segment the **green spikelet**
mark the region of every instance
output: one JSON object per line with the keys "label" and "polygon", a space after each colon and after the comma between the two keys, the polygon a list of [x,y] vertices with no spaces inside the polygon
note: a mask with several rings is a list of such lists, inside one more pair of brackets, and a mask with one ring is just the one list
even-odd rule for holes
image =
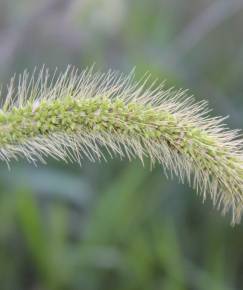
{"label": "green spikelet", "polygon": [[222,124],[222,118],[209,118],[206,102],[194,103],[192,97],[187,97],[185,91],[171,89],[165,90],[163,85],[147,85],[148,77],[135,83],[133,73],[127,76],[110,71],[106,74],[94,73],[90,70],[86,70],[80,73],[76,70],[68,68],[65,73],[50,77],[47,70],[41,70],[37,77],[26,72],[19,78],[18,87],[12,79],[0,112],[0,158],[9,164],[11,159],[16,159],[21,156],[34,163],[38,160],[44,162],[45,157],[49,155],[55,158],[67,161],[76,161],[80,163],[83,157],[87,157],[93,161],[104,158],[104,150],[108,151],[110,155],[117,155],[130,158],[137,157],[141,159],[150,158],[152,166],[157,161],[165,170],[177,175],[183,182],[186,178],[196,191],[200,192],[204,200],[208,195],[212,198],[214,205],[222,209],[223,213],[232,210],[232,224],[240,221],[243,208],[243,161],[242,140],[236,131],[229,131]]}

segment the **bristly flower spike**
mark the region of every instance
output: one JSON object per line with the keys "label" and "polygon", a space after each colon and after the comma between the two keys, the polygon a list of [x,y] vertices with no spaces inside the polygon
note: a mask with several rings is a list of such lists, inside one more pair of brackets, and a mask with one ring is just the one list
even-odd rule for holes
{"label": "bristly flower spike", "polygon": [[81,163],[82,158],[86,157],[93,161],[105,158],[105,150],[112,156],[117,155],[130,158],[138,157],[143,162],[143,158],[149,158],[152,165],[156,162],[162,165],[165,171],[177,175],[182,181],[187,180],[197,192],[201,193],[204,200],[208,195],[213,200],[213,204],[225,212],[232,210],[232,224],[239,222],[243,211],[243,151],[242,146],[243,140],[237,131],[230,131],[222,124],[223,118],[209,117],[206,102],[195,103],[192,97],[188,97],[186,91],[173,89],[165,89],[164,84],[158,85],[154,82],[149,86],[149,76],[145,76],[139,83],[134,80],[134,72],[126,76],[112,71],[105,73],[96,73],[91,69],[87,69],[81,72],[70,67],[63,73],[55,73],[51,76],[46,68],[32,74],[24,72],[17,83],[13,78],[8,86],[6,95],[2,97],[4,101],[0,111],[0,158],[9,164],[11,159],[17,159],[21,156],[34,163],[38,160],[45,162],[45,158],[49,156],[66,161],[76,161]]}

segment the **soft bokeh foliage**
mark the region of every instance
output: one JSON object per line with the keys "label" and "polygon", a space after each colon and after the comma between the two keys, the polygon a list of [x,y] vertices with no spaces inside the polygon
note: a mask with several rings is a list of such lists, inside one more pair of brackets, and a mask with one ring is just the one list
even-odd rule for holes
{"label": "soft bokeh foliage", "polygon": [[[229,226],[229,217],[221,217],[208,202],[203,206],[199,198],[185,185],[180,184],[176,180],[167,180],[159,166],[150,172],[148,163],[144,169],[138,161],[130,162],[117,159],[94,163],[84,160],[82,168],[74,164],[66,164],[49,158],[48,165],[40,165],[36,168],[22,161],[14,163],[10,172],[4,163],[0,163],[0,289],[91,289],[172,289],[241,289],[243,282],[243,229],[242,224],[233,228]],[[14,72],[18,73],[44,63],[53,69],[57,66],[64,69],[68,63],[82,68],[95,62],[97,70],[111,68],[129,72],[135,65],[138,77],[149,71],[161,80],[167,79],[167,84],[191,89],[198,100],[208,99],[215,114],[230,115],[228,122],[232,128],[243,128],[242,74],[243,70],[243,48],[242,44],[243,2],[239,0],[201,0],[197,1],[189,0],[64,0],[28,1],[1,0],[0,5],[0,77],[3,84]]]}

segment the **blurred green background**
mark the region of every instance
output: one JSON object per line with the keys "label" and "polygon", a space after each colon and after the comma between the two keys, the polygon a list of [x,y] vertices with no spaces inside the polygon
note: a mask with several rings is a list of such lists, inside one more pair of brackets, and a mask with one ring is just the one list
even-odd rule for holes
{"label": "blurred green background", "polygon": [[[201,200],[187,185],[179,184],[177,179],[167,180],[158,165],[151,172],[148,165],[143,168],[139,162],[115,159],[94,163],[84,160],[81,168],[75,164],[66,164],[49,159],[47,165],[38,164],[38,169],[24,161],[12,162],[10,172],[4,163],[0,163],[0,288],[5,290],[67,290],[71,289],[98,290],[143,290],[184,290],[188,289],[213,290],[243,289],[243,226],[230,227],[230,216],[222,217],[214,208],[209,200],[203,206]],[[243,128],[243,0],[238,0],[44,0],[0,0],[0,80],[4,85],[13,74],[45,64],[52,69],[56,67],[63,69],[70,63],[81,69],[96,62],[96,70],[117,69],[127,73],[136,65],[137,78],[149,70],[159,80],[167,79],[167,84],[190,89],[198,100],[207,99],[214,114],[230,115],[228,123],[231,128]]]}

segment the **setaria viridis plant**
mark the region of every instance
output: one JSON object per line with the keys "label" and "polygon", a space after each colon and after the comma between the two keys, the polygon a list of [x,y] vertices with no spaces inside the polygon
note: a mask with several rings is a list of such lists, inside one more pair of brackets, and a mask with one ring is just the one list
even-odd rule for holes
{"label": "setaria viridis plant", "polygon": [[209,117],[206,102],[195,103],[192,97],[188,97],[185,91],[172,89],[165,89],[163,84],[158,85],[154,82],[148,86],[148,77],[143,78],[140,82],[135,82],[133,73],[126,76],[112,71],[105,73],[94,73],[91,68],[80,72],[74,69],[68,68],[64,73],[49,75],[48,70],[43,69],[38,73],[29,74],[25,72],[19,78],[17,83],[13,78],[2,98],[3,103],[0,112],[0,158],[9,164],[11,159],[17,159],[21,156],[34,163],[38,160],[45,162],[45,158],[49,156],[67,161],[76,161],[80,163],[82,158],[86,157],[93,161],[105,158],[105,150],[110,156],[117,155],[130,158],[137,157],[143,162],[144,158],[149,159],[152,165],[157,162],[162,165],[165,171],[177,175],[181,181],[188,180],[191,186],[205,198],[210,196],[215,206],[224,212],[231,211],[233,224],[239,222],[243,211],[243,157],[242,140],[238,132],[229,130],[222,124],[223,118]]}

